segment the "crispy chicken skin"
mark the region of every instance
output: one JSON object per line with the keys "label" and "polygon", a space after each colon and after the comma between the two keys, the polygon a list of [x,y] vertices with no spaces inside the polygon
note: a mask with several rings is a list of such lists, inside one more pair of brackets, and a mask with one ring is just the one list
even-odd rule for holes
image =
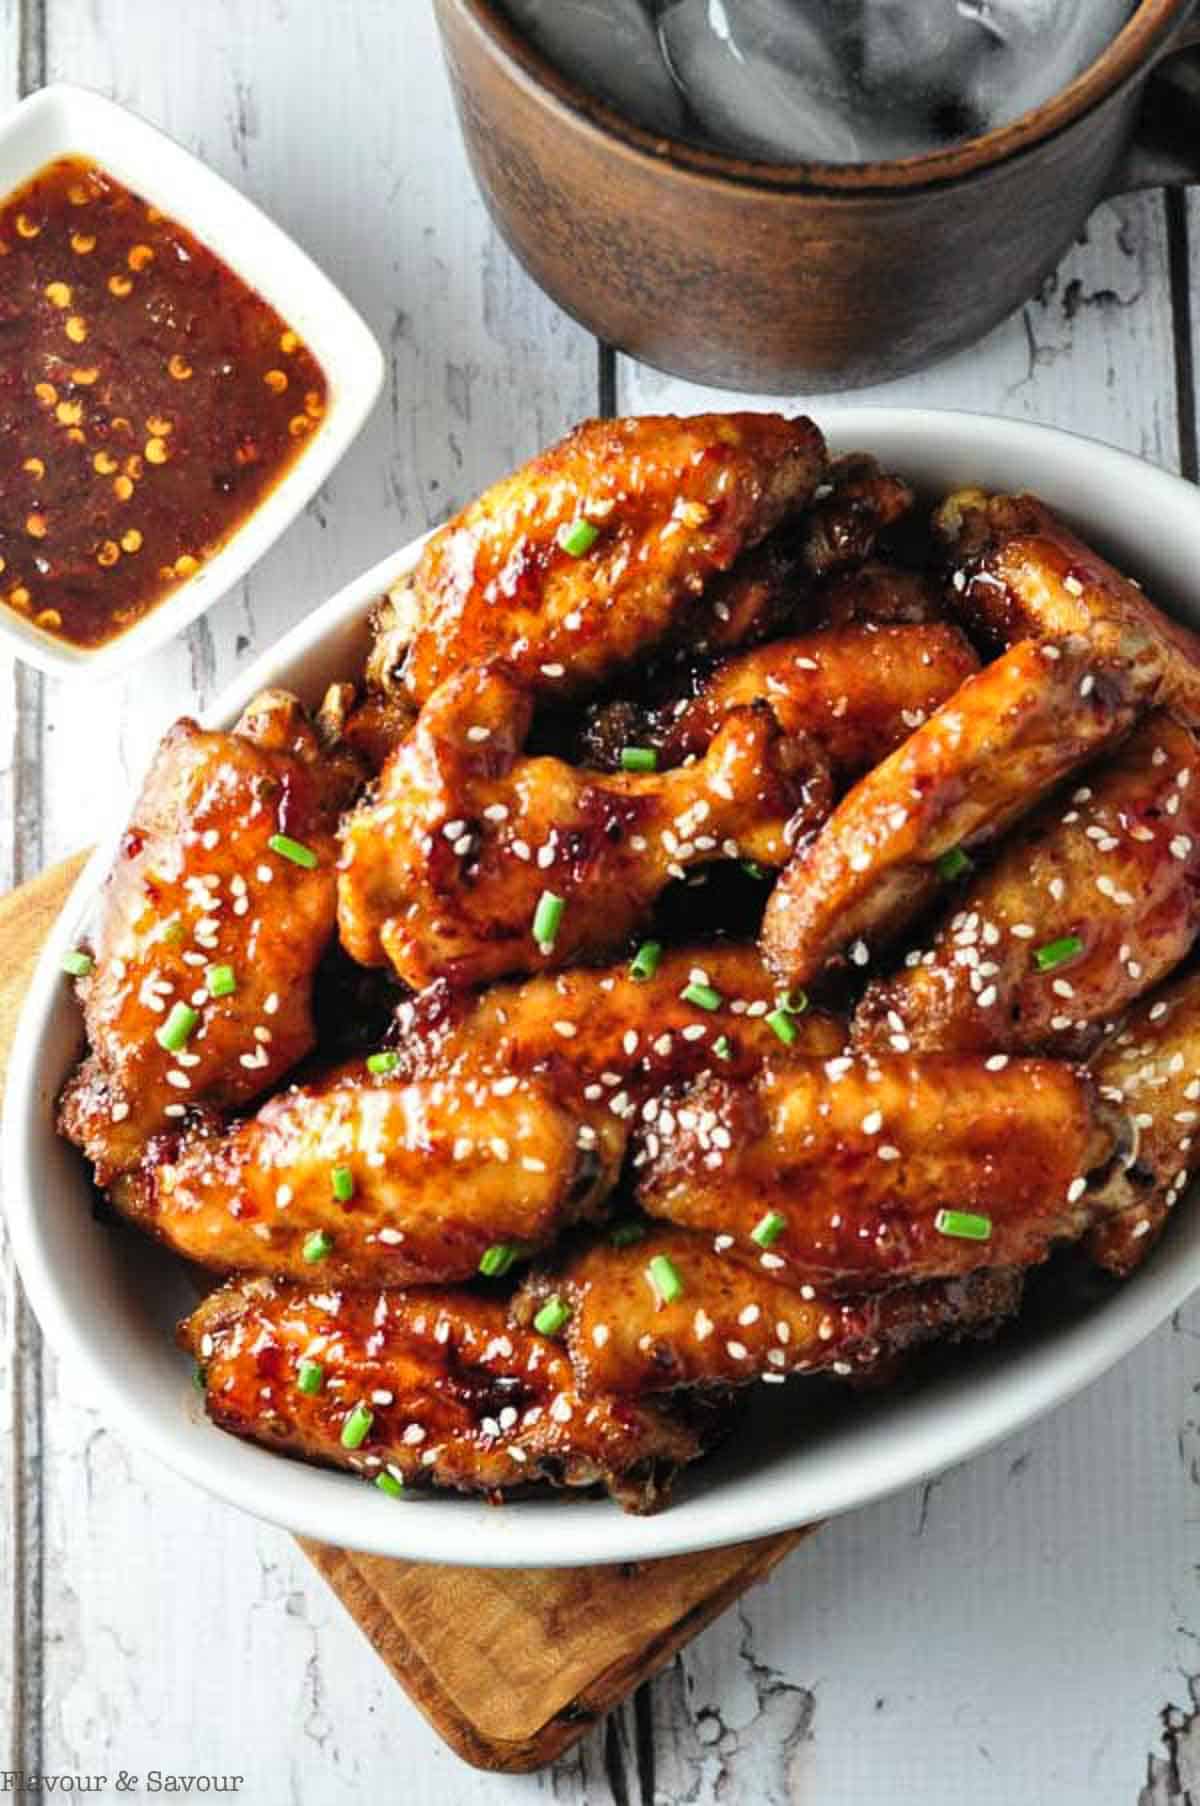
{"label": "crispy chicken skin", "polygon": [[[202,1365],[207,1409],[214,1422],[233,1433],[314,1462],[351,1469],[372,1480],[384,1472],[405,1486],[433,1486],[496,1496],[536,1480],[574,1488],[602,1482],[627,1510],[648,1512],[661,1503],[674,1471],[703,1452],[699,1434],[665,1410],[602,1397],[580,1398],[568,1358],[559,1343],[511,1325],[500,1302],[449,1290],[306,1293],[302,1287],[264,1280],[226,1286],[210,1296],[180,1328],[180,1339]],[[302,1362],[320,1367],[319,1389],[307,1393],[299,1385]]]}
{"label": "crispy chicken skin", "polygon": [[495,1244],[543,1247],[562,1229],[600,1210],[620,1171],[628,1132],[606,1106],[561,1096],[549,1077],[405,1081],[355,1065],[318,1084],[291,1087],[226,1132],[203,1125],[174,1145],[155,1146],[136,1179],[119,1188],[116,1201],[134,1220],[183,1255],[219,1272],[247,1271],[336,1284],[393,1285],[473,1278],[487,1249]]}
{"label": "crispy chicken skin", "polygon": [[934,516],[934,529],[945,549],[950,602],[972,627],[1002,646],[1030,636],[1058,640],[1082,634],[1103,660],[1126,667],[1143,704],[1169,706],[1187,721],[1200,724],[1200,637],[1163,614],[1134,583],[1104,561],[1042,503],[1032,496],[989,496],[978,490],[963,490],[948,497]]}
{"label": "crispy chicken skin", "polygon": [[[411,735],[388,759],[374,796],[346,818],[339,884],[339,928],[348,953],[365,966],[390,962],[401,979],[418,989],[441,977],[459,985],[568,964],[618,948],[645,918],[660,890],[689,867],[719,858],[745,857],[773,867],[787,859],[786,831],[799,813],[825,806],[807,789],[813,761],[806,747],[784,736],[765,703],[731,713],[703,759],[684,770],[647,774],[591,772],[554,759],[519,756],[530,721],[531,699],[504,668],[490,667],[451,678],[425,706]],[[547,891],[565,904],[552,945],[535,940],[533,930],[539,899]]]}
{"label": "crispy chicken skin", "polygon": [[[826,467],[823,438],[812,422],[767,413],[587,421],[561,442],[485,492],[430,539],[405,594],[393,595],[384,634],[409,640],[400,681],[418,703],[461,668],[505,657],[524,682],[563,695],[594,684],[670,638],[688,634],[705,586],[809,500]],[[573,553],[561,541],[580,522],[596,530],[595,542]],[[386,687],[391,674],[374,664],[372,675]]]}
{"label": "crispy chicken skin", "polygon": [[1095,1054],[1090,1067],[1102,1095],[1131,1115],[1136,1134],[1134,1158],[1117,1171],[1107,1190],[1116,1212],[1099,1221],[1086,1237],[1086,1250],[1099,1265],[1124,1278],[1145,1260],[1200,1160],[1200,1141],[1195,1130],[1200,1118],[1200,974],[1195,972],[1143,999]]}
{"label": "crispy chicken skin", "polygon": [[[688,627],[685,643],[670,649],[679,656],[694,659],[751,644],[784,631],[789,624],[815,625],[824,615],[828,596],[833,606],[855,618],[863,618],[864,596],[853,580],[874,550],[879,536],[910,510],[914,496],[903,480],[882,471],[874,459],[864,454],[849,454],[834,463],[810,508],[797,519],[790,520],[738,559],[730,570],[707,586]],[[932,611],[926,596],[918,604],[914,587],[888,581],[871,585],[870,596],[885,612],[898,607],[906,618],[925,619]]]}
{"label": "crispy chicken skin", "polygon": [[993,839],[1074,768],[1125,733],[1135,716],[1125,672],[1100,664],[1082,640],[1059,646],[1025,640],[972,677],[896,750],[855,785],[814,838],[797,852],[771,895],[764,917],[761,944],[771,966],[788,982],[805,984],[850,942],[887,936],[936,891],[938,858],[953,850]]}
{"label": "crispy chicken skin", "polygon": [[826,483],[819,489],[803,525],[804,562],[811,575],[821,578],[863,564],[876,548],[879,536],[909,513],[914,503],[914,492],[903,479],[884,470],[870,453],[848,453],[830,463]]}
{"label": "crispy chicken skin", "polygon": [[[714,1250],[709,1238],[655,1226],[643,1240],[620,1248],[598,1240],[531,1274],[514,1301],[513,1316],[526,1323],[549,1298],[558,1297],[572,1312],[563,1332],[580,1391],[585,1395],[638,1397],[684,1387],[733,1386],[795,1374],[868,1375],[898,1353],[936,1336],[951,1338],[991,1328],[1017,1308],[1022,1280],[1017,1272],[981,1271],[964,1277],[840,1299],[807,1285],[802,1292],[773,1273],[753,1269]],[[681,1284],[678,1298],[665,1299],[650,1263],[665,1258]]]}
{"label": "crispy chicken skin", "polygon": [[921,625],[945,618],[947,612],[937,583],[926,573],[870,559],[864,565],[831,575],[815,592],[816,616],[810,625],[834,627],[860,623],[879,626]]}
{"label": "crispy chicken skin", "polygon": [[[441,983],[399,1006],[397,1052],[405,1072],[464,1075],[550,1071],[562,1085],[572,1080],[593,1100],[604,1099],[617,1116],[624,1116],[631,1104],[710,1067],[731,1075],[752,1072],[782,1047],[767,1019],[780,993],[753,945],[720,943],[666,951],[650,979],[633,978],[629,961],[605,968],[577,968],[520,982],[496,984],[480,994],[456,993]],[[831,1056],[845,1049],[846,1024],[828,1013],[810,1009],[791,1018],[795,1052]],[[697,982],[717,991],[720,1001],[714,1009],[702,1008],[682,995]]]}
{"label": "crispy chicken skin", "polygon": [[[1158,711],[1118,751],[1069,794],[1048,802],[1004,844],[991,868],[965,886],[930,949],[894,976],[869,986],[855,1018],[855,1045],[882,1049],[900,1045],[947,1051],[1045,1051],[1075,1057],[1093,1046],[1102,1027],[1183,959],[1200,929],[1200,749],[1192,732]],[[1060,944],[1065,957],[1042,970],[1038,950]]]}
{"label": "crispy chicken skin", "polygon": [[376,776],[395,746],[406,736],[417,716],[417,709],[402,692],[382,693],[368,689],[362,694],[356,684],[344,682],[331,684],[323,699],[315,722],[324,744],[348,748],[360,762],[365,774]]}
{"label": "crispy chicken skin", "polygon": [[[298,701],[280,691],[256,698],[232,733],[206,732],[187,719],[170,729],[156,754],[103,894],[92,973],[78,982],[91,1052],[65,1089],[60,1112],[61,1130],[88,1155],[100,1184],[136,1165],[150,1137],[197,1104],[232,1110],[272,1087],[312,1047],[311,976],[335,928],[336,815],[352,794],[359,773],[343,753],[324,754]],[[176,1005],[199,1013],[179,1052],[166,1051],[157,1038]],[[270,839],[281,834],[307,848],[316,861],[311,870],[270,848]],[[205,984],[208,970],[231,966],[235,989],[214,999]]]}
{"label": "crispy chicken skin", "polygon": [[[1057,1062],[890,1055],[875,1059],[792,1060],[745,1081],[705,1078],[648,1113],[637,1135],[638,1200],[647,1213],[685,1228],[709,1231],[750,1258],[759,1257],[764,1234],[772,1257],[796,1279],[848,1289],[958,1275],[983,1266],[1022,1266],[1044,1258],[1053,1241],[1077,1238],[1095,1214],[1089,1183],[1116,1150],[1116,1112],[1100,1102],[1079,1070]],[[941,1211],[973,1213],[990,1221],[977,1240],[937,1227]]]}
{"label": "crispy chicken skin", "polygon": [[656,748],[661,765],[674,766],[705,751],[731,711],[764,699],[787,735],[805,734],[824,756],[839,790],[890,754],[979,668],[979,660],[961,631],[943,623],[920,626],[846,625],[779,640],[730,657],[693,682],[687,691],[642,708],[628,703],[607,704],[592,712],[584,743],[599,765],[618,767],[623,745]]}

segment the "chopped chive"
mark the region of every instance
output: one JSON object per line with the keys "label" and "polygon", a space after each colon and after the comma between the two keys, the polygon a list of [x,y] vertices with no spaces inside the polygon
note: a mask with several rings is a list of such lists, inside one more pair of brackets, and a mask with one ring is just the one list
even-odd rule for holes
{"label": "chopped chive", "polygon": [[357,1450],[365,1440],[373,1424],[373,1411],[360,1401],[353,1409],[343,1424],[340,1440],[343,1447],[349,1450]]}
{"label": "chopped chive", "polygon": [[583,556],[592,548],[599,536],[599,529],[583,517],[579,517],[574,522],[560,527],[557,534],[558,545],[571,556],[578,557]]}
{"label": "chopped chive", "polygon": [[934,1225],[938,1232],[949,1237],[979,1241],[989,1240],[992,1232],[992,1220],[986,1215],[943,1208],[936,1213]]}
{"label": "chopped chive", "polygon": [[155,1038],[163,1049],[172,1053],[177,1053],[184,1048],[199,1020],[198,1011],[178,1000],[173,1006],[165,1022],[156,1032]]}
{"label": "chopped chive", "polygon": [[324,1260],[332,1250],[333,1244],[332,1237],[325,1231],[319,1230],[311,1233],[305,1240],[302,1246],[302,1257],[306,1263],[315,1264]]}
{"label": "chopped chive", "polygon": [[807,994],[804,990],[797,987],[785,991],[776,998],[776,1007],[790,1015],[801,1015],[808,1009],[809,1001]]}
{"label": "chopped chive", "polygon": [[350,1165],[340,1164],[334,1166],[331,1173],[331,1184],[333,1196],[337,1202],[348,1203],[353,1198],[355,1190],[354,1176]]}
{"label": "chopped chive", "polygon": [[237,987],[233,966],[226,964],[210,966],[206,973],[206,984],[210,997],[217,999],[233,994]]}
{"label": "chopped chive", "polygon": [[644,1224],[637,1221],[629,1221],[615,1225],[611,1230],[608,1239],[613,1247],[622,1247],[634,1244],[644,1239],[646,1231]]}
{"label": "chopped chive", "polygon": [[66,954],[61,963],[61,968],[66,974],[78,978],[85,977],[92,972],[94,965],[93,957],[81,949],[73,949]]}
{"label": "chopped chive", "polygon": [[732,1059],[732,1047],[727,1035],[720,1035],[713,1044],[712,1051],[715,1057],[724,1061]]}
{"label": "chopped chive", "polygon": [[798,1036],[798,1031],[792,1014],[782,1008],[777,1008],[765,1017],[766,1024],[780,1040],[783,1044],[789,1046],[795,1043]]}
{"label": "chopped chive", "polygon": [[193,1384],[197,1391],[203,1394],[206,1389],[206,1371],[203,1365],[198,1361],[194,1363],[192,1378]]}
{"label": "chopped chive", "polygon": [[663,951],[662,944],[655,941],[648,941],[640,946],[630,965],[630,975],[635,981],[644,982],[653,977],[659,966]]}
{"label": "chopped chive", "polygon": [[720,1008],[724,1000],[721,993],[706,983],[693,982],[688,984],[680,994],[682,1000],[706,1011],[713,1012]]}
{"label": "chopped chive", "polygon": [[941,878],[951,882],[973,868],[973,862],[960,846],[945,851],[936,861],[936,868]]}
{"label": "chopped chive", "polygon": [[556,1336],[570,1319],[571,1309],[559,1296],[555,1295],[548,1299],[533,1319],[533,1326],[538,1333],[547,1337]]}
{"label": "chopped chive", "polygon": [[741,869],[750,877],[757,880],[764,880],[770,875],[767,869],[758,862],[751,859],[744,859],[739,861]]}
{"label": "chopped chive", "polygon": [[532,937],[543,952],[552,951],[565,909],[565,900],[548,890],[542,892],[534,916],[532,927]]}
{"label": "chopped chive", "polygon": [[1050,971],[1079,954],[1083,949],[1083,941],[1078,935],[1068,935],[1055,940],[1037,949],[1034,955],[1035,963],[1042,972]]}
{"label": "chopped chive", "polygon": [[662,1302],[669,1303],[676,1301],[682,1296],[684,1289],[679,1272],[670,1258],[664,1255],[656,1255],[648,1263],[647,1272]]}
{"label": "chopped chive", "polygon": [[627,746],[621,749],[620,760],[622,768],[628,772],[653,772],[657,769],[658,755],[656,749],[634,746]]}
{"label": "chopped chive", "polygon": [[401,1498],[404,1494],[404,1482],[385,1469],[377,1475],[374,1482],[376,1488],[391,1498]]}
{"label": "chopped chive", "polygon": [[322,1363],[312,1359],[306,1358],[300,1361],[297,1376],[297,1383],[300,1393],[313,1397],[321,1392],[324,1384],[324,1369]]}
{"label": "chopped chive", "polygon": [[268,839],[268,847],[277,854],[302,868],[310,870],[316,868],[319,862],[317,854],[311,849],[287,835],[276,833]]}
{"label": "chopped chive", "polygon": [[771,1248],[787,1228],[787,1219],[777,1211],[772,1210],[766,1213],[759,1221],[751,1232],[751,1237],[761,1248]]}
{"label": "chopped chive", "polygon": [[371,1054],[367,1057],[366,1064],[368,1071],[374,1074],[386,1074],[394,1071],[401,1061],[398,1053],[391,1051],[384,1051]]}
{"label": "chopped chive", "polygon": [[517,1244],[499,1243],[488,1247],[480,1259],[478,1269],[481,1274],[487,1277],[499,1277],[508,1272],[516,1259],[520,1256],[521,1250]]}

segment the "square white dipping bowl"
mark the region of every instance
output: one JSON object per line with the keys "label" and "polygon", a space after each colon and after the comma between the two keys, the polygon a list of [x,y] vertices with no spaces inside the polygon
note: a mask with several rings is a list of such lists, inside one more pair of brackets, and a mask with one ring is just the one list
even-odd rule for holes
{"label": "square white dipping bowl", "polygon": [[88,90],[60,83],[43,89],[19,104],[0,125],[0,201],[22,188],[46,165],[65,156],[87,157],[196,237],[293,327],[324,369],[328,390],[326,413],[297,458],[213,557],[126,631],[94,650],[69,645],[0,603],[0,641],[21,659],[54,675],[109,678],[175,636],[238,582],[290,525],[334,469],[362,426],[383,384],[384,362],[380,347],[359,314],[307,254],[245,196],[171,139],[129,111]]}

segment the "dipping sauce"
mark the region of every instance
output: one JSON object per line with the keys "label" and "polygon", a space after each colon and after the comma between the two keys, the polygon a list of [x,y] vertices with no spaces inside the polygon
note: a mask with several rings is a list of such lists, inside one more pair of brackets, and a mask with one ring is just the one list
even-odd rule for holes
{"label": "dipping sauce", "polygon": [[324,413],[328,388],[322,368],[280,315],[191,234],[88,160],[68,158],[51,163],[0,207],[0,604],[18,611],[54,636],[83,648],[101,645],[131,626],[201,566],[249,516],[299,456]]}

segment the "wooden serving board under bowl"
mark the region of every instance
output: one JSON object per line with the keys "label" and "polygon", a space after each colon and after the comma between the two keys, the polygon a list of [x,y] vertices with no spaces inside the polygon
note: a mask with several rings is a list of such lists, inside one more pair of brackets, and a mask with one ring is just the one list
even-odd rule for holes
{"label": "wooden serving board under bowl", "polygon": [[[644,1563],[541,1570],[472,1569],[386,1559],[301,1540],[301,1546],[417,1707],[455,1752],[477,1767],[508,1772],[532,1770],[553,1760],[783,1559],[808,1532],[801,1529],[722,1549]],[[0,1088],[21,1003],[37,954],[84,861],[80,854],[0,900]]]}

